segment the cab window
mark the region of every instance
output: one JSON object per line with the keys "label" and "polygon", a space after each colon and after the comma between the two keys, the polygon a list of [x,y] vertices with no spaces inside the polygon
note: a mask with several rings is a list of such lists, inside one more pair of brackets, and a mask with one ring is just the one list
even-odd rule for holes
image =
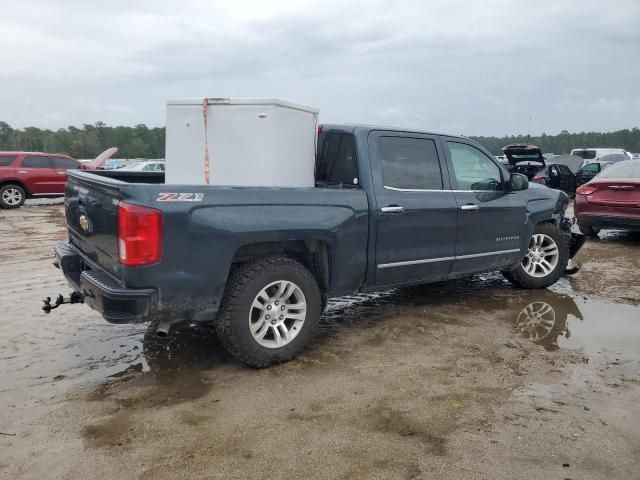
{"label": "cab window", "polygon": [[321,136],[316,166],[316,180],[317,184],[325,187],[344,188],[355,188],[359,185],[356,152],[355,139],[352,134],[337,132],[329,132]]}
{"label": "cab window", "polygon": [[477,148],[466,144],[455,142],[446,142],[449,152],[457,185],[457,189],[462,190],[487,190],[492,191],[501,189],[501,182],[502,182],[500,169],[490,158]]}

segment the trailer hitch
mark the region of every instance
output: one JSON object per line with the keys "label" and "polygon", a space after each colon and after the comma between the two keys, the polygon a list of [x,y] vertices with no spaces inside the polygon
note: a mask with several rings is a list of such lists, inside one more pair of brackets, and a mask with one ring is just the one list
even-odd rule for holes
{"label": "trailer hitch", "polygon": [[75,291],[66,297],[59,293],[56,297],[53,305],[51,304],[52,300],[51,297],[47,297],[43,298],[44,305],[43,305],[42,309],[47,313],[63,304],[67,304],[84,303],[84,295],[79,292]]}

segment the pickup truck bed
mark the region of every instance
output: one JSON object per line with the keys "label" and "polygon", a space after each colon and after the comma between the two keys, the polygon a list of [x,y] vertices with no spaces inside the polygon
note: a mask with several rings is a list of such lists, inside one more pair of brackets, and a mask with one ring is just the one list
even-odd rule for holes
{"label": "pickup truck bed", "polygon": [[320,133],[315,188],[223,187],[163,184],[161,174],[108,171],[97,173],[70,171],[64,202],[70,240],[55,247],[57,261],[75,292],[111,322],[149,321],[163,332],[176,321],[214,321],[223,344],[242,361],[255,366],[265,366],[294,357],[310,337],[328,297],[453,278],[499,269],[516,285],[540,289],[556,281],[563,273],[568,260],[580,246],[580,240],[570,234],[563,216],[568,200],[564,193],[538,186],[528,187],[526,177],[510,174],[480,146],[465,138],[420,132],[330,124]]}

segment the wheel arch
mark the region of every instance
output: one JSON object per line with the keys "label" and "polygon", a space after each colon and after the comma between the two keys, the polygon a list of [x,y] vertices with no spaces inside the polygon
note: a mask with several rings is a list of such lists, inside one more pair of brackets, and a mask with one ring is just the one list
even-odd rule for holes
{"label": "wheel arch", "polygon": [[18,179],[2,179],[4,180],[0,180],[0,188],[1,188],[7,185],[16,185],[20,187],[25,191],[27,198],[31,196],[31,194],[29,190],[24,182]]}
{"label": "wheel arch", "polygon": [[327,241],[323,240],[287,240],[285,241],[268,241],[246,244],[238,247],[234,253],[231,266],[232,269],[247,262],[270,256],[281,256],[293,259],[304,265],[312,273],[324,297],[328,291],[330,283],[331,265],[330,247]]}

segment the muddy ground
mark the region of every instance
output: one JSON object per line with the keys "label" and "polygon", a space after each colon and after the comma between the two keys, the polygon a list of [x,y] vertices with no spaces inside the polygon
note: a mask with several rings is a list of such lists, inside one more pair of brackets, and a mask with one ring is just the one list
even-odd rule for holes
{"label": "muddy ground", "polygon": [[182,327],[173,338],[161,341],[146,333],[143,325],[110,326],[86,306],[66,306],[46,316],[40,309],[40,297],[68,290],[59,272],[50,265],[53,242],[66,238],[60,204],[30,206],[0,214],[0,477],[10,479],[109,479],[310,478],[631,479],[640,475],[640,239],[620,232],[603,232],[599,240],[589,241],[577,258],[583,270],[545,291],[517,291],[496,274],[480,275],[468,280],[334,300],[322,320],[321,332],[304,355],[290,363],[265,370],[248,369],[225,354],[209,327]]}

